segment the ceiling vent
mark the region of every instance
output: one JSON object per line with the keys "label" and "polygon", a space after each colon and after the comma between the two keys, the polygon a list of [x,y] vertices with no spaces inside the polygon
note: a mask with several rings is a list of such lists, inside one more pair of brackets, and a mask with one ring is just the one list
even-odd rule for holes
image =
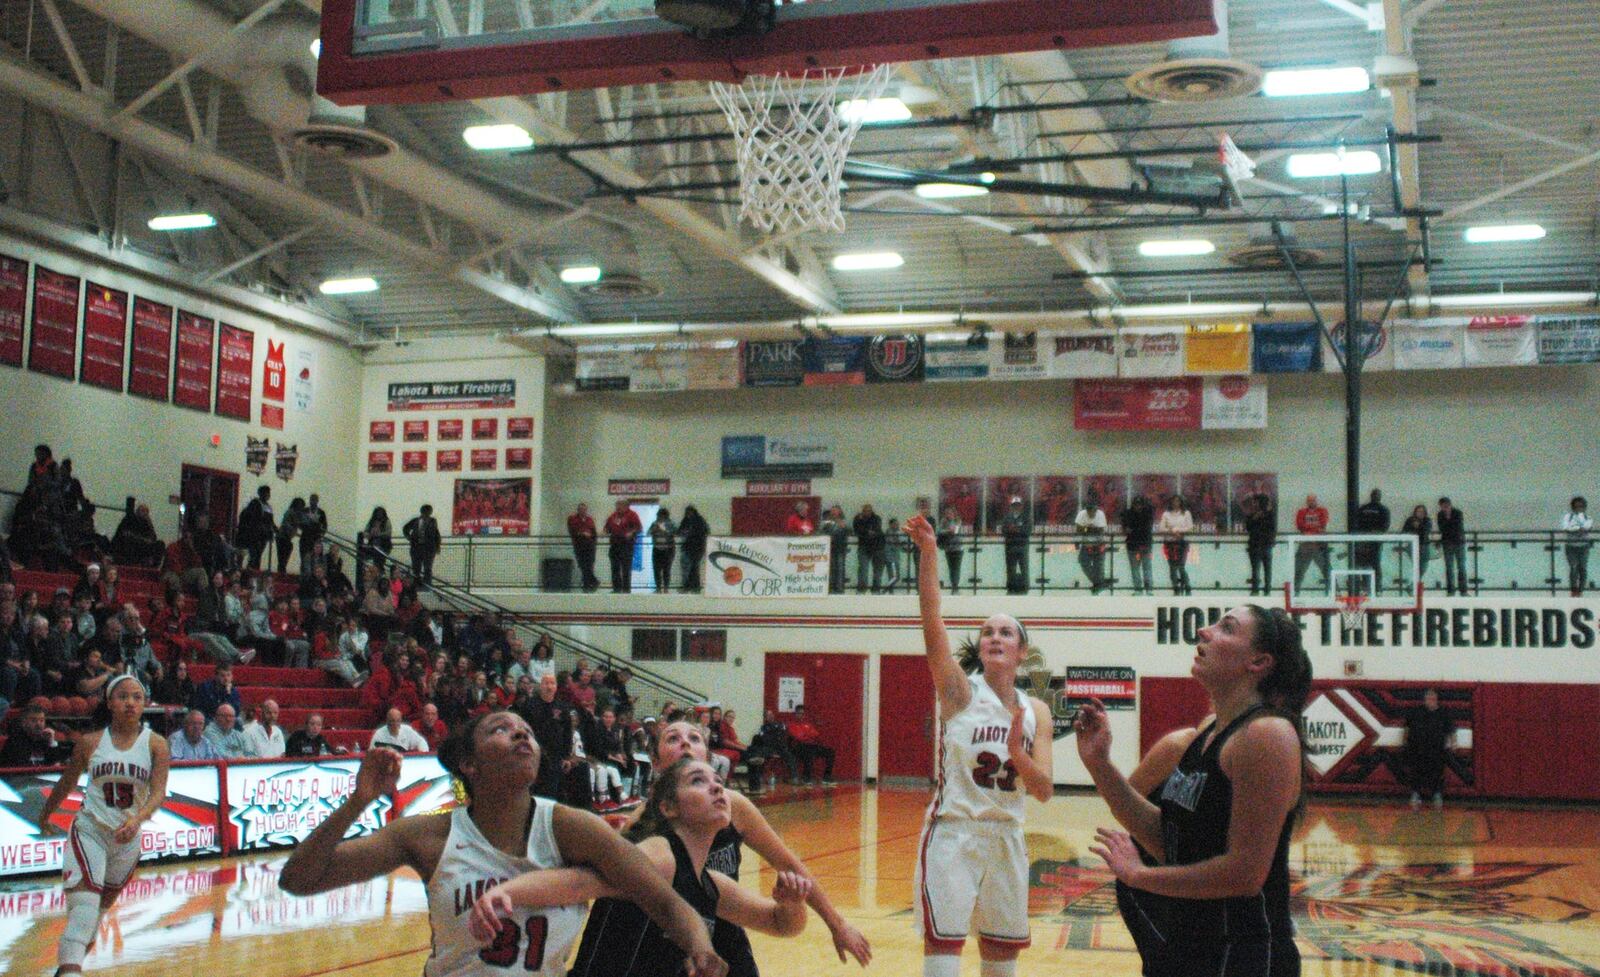
{"label": "ceiling vent", "polygon": [[1168,45],[1166,58],[1160,63],[1134,72],[1125,80],[1129,91],[1136,96],[1152,101],[1169,103],[1211,102],[1247,96],[1259,91],[1263,72],[1258,66],[1232,58],[1229,51],[1226,1],[1217,0],[1214,8],[1219,30],[1214,35],[1177,40]]}
{"label": "ceiling vent", "polygon": [[621,300],[652,298],[660,295],[662,291],[660,287],[631,272],[607,272],[600,280],[580,286],[579,290],[582,294],[603,298]]}
{"label": "ceiling vent", "polygon": [[1270,232],[1252,236],[1248,243],[1227,253],[1227,260],[1237,266],[1262,270],[1278,270],[1288,268],[1283,251],[1288,252],[1297,268],[1305,268],[1318,265],[1326,258],[1323,252],[1297,242],[1292,234],[1285,234],[1281,250],[1278,241]]}
{"label": "ceiling vent", "polygon": [[397,148],[395,140],[366,126],[365,106],[339,106],[321,97],[314,97],[312,111],[306,123],[294,128],[293,137],[297,145],[330,157],[349,160],[374,158],[387,155]]}

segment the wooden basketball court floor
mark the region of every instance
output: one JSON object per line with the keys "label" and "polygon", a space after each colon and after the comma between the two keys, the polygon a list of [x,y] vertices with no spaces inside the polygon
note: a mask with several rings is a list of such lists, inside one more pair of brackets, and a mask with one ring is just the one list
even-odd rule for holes
{"label": "wooden basketball court floor", "polygon": [[[1306,975],[1404,975],[1600,975],[1600,810],[1450,806],[1416,812],[1396,804],[1321,802],[1312,804],[1292,849],[1297,921]],[[410,872],[309,899],[288,898],[275,885],[284,852],[232,859],[145,866],[103,926],[87,972],[131,977],[237,975],[252,977],[412,977],[420,972],[429,943],[423,888]],[[869,973],[910,977],[920,973],[920,949],[911,925],[912,876],[925,790],[840,787],[829,791],[793,789],[763,803],[769,817],[821,880],[842,912],[869,936],[876,954]],[[1110,875],[1085,849],[1095,825],[1111,823],[1105,806],[1093,795],[1074,793],[1028,809],[1033,947],[1022,956],[1021,974],[1137,975],[1139,963],[1113,905]],[[9,881],[0,886],[0,972],[9,975],[49,975],[64,914],[58,878]],[[792,942],[755,937],[756,955],[767,977],[810,977],[858,972],[836,960],[825,928],[813,917],[805,933]],[[770,890],[772,873],[747,871],[746,882]],[[969,944],[962,973],[977,974],[976,948]]]}

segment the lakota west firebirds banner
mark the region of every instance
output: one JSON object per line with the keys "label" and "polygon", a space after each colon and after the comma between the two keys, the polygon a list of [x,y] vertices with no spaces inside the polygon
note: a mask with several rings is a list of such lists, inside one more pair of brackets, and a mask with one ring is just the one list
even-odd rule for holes
{"label": "lakota west firebirds banner", "polygon": [[515,379],[496,379],[492,380],[475,380],[392,383],[387,386],[388,410],[393,411],[432,410],[448,409],[455,410],[509,408],[515,407],[516,383]]}
{"label": "lakota west firebirds banner", "polygon": [[504,478],[500,479],[456,479],[452,511],[452,535],[529,535],[532,483],[531,478]]}
{"label": "lakota west firebirds banner", "polygon": [[712,536],[708,541],[703,577],[706,596],[732,598],[790,598],[825,597],[828,592],[830,545],[828,538],[758,537],[725,538]]}
{"label": "lakota west firebirds banner", "polygon": [[28,365],[30,370],[71,379],[74,374],[77,347],[80,279],[35,266],[33,318]]}
{"label": "lakota west firebirds banner", "polygon": [[1315,321],[1298,323],[1256,323],[1253,327],[1252,350],[1252,373],[1293,373],[1322,371],[1322,344],[1320,327]]}
{"label": "lakota west firebirds banner", "polygon": [[1079,430],[1195,430],[1201,427],[1202,381],[1197,377],[1175,377],[1165,380],[1079,380],[1075,382],[1074,403],[1074,427]]}
{"label": "lakota west firebirds banner", "polygon": [[107,288],[91,281],[87,283],[79,374],[81,382],[119,392],[123,389],[124,374],[123,370],[127,331],[128,293]]}
{"label": "lakota west firebirds banner", "polygon": [[[359,759],[324,759],[310,762],[230,762],[226,769],[227,803],[225,826],[235,850],[251,850],[299,844],[354,792]],[[350,838],[375,833],[385,822],[393,802],[387,794],[365,809],[343,837]]]}
{"label": "lakota west firebirds banner", "polygon": [[174,307],[135,297],[133,308],[133,332],[128,393],[165,402],[170,398],[171,349]]}
{"label": "lakota west firebirds banner", "polygon": [[18,259],[0,254],[0,364],[22,366],[23,360],[24,319],[26,308],[26,295],[28,272],[28,263]]}

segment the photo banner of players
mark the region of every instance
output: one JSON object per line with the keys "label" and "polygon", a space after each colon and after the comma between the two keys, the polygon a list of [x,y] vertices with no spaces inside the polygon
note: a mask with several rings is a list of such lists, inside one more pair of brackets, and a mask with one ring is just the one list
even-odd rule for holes
{"label": "photo banner of players", "polygon": [[86,284],[82,346],[79,370],[80,382],[118,392],[123,391],[129,293],[106,288],[91,281]]}
{"label": "photo banner of players", "polygon": [[[227,811],[224,826],[231,850],[242,851],[297,845],[354,791],[359,759],[325,759],[310,761],[281,762],[231,761],[226,765]],[[343,837],[350,838],[373,834],[385,823],[394,799],[385,794],[363,811]]]}
{"label": "photo banner of players", "polygon": [[1260,374],[1322,372],[1322,343],[1320,326],[1315,321],[1295,323],[1255,323],[1252,344],[1252,372]]}
{"label": "photo banner of players", "polygon": [[1133,498],[1142,496],[1149,502],[1155,513],[1155,519],[1159,520],[1160,513],[1166,510],[1169,499],[1178,493],[1178,477],[1174,474],[1146,473],[1132,475],[1131,480],[1131,494],[1129,498],[1130,505]]}
{"label": "photo banner of players", "polygon": [[[1236,473],[1229,476],[1229,491],[1230,509],[1229,532],[1245,532],[1245,518],[1249,513],[1246,508],[1246,504],[1259,505],[1261,496],[1265,496],[1273,513],[1278,513],[1278,479],[1275,473],[1258,473]],[[1288,527],[1280,523],[1280,530]]]}
{"label": "photo banner of players", "polygon": [[1600,316],[1552,316],[1539,318],[1539,348],[1538,359],[1541,364],[1560,364],[1600,362]]}
{"label": "photo banner of players", "polygon": [[254,332],[223,323],[219,325],[218,344],[218,370],[215,411],[218,415],[246,420],[250,417],[251,388],[254,366]]}
{"label": "photo banner of players", "polygon": [[180,310],[177,317],[177,354],[175,360],[173,402],[177,405],[209,413],[212,408],[212,384],[214,323],[209,319]]}
{"label": "photo banner of players", "polygon": [[748,537],[732,538],[713,536],[708,541],[703,579],[705,596],[716,598],[803,598],[827,596],[830,560],[830,543],[827,537]]}
{"label": "photo banner of players", "polygon": [[28,262],[0,254],[0,364],[20,367],[23,363],[28,270]]}
{"label": "photo banner of players", "polygon": [[1000,532],[1002,523],[1008,513],[1014,500],[1020,502],[1023,515],[1031,517],[1032,505],[1032,478],[1028,476],[990,476],[985,482],[985,520],[983,531],[991,534]]}
{"label": "photo banner of players", "polygon": [[1532,365],[1538,362],[1538,334],[1532,316],[1492,316],[1471,318],[1467,324],[1465,339],[1464,360],[1466,366],[1471,368]]}
{"label": "photo banner of players", "polygon": [[469,535],[529,536],[532,487],[532,478],[500,478],[496,479],[455,479],[452,510],[452,535]]}
{"label": "photo banner of players", "polygon": [[1063,475],[1035,476],[1033,498],[1033,528],[1035,532],[1067,532],[1071,530],[1080,504],[1080,490],[1079,481],[1075,476]]}
{"label": "photo banner of players", "polygon": [[390,383],[387,387],[388,411],[509,409],[515,407],[516,383],[515,379],[496,379],[492,380],[470,380]]}
{"label": "photo banner of players", "polygon": [[34,291],[28,367],[32,371],[70,379],[74,376],[77,351],[80,279],[52,271],[41,266],[35,266]]}
{"label": "photo banner of players", "polygon": [[1120,529],[1122,512],[1127,508],[1129,497],[1129,478],[1123,475],[1089,475],[1082,478],[1081,507],[1087,507],[1092,503],[1098,505],[1106,516],[1108,528],[1112,530]]}
{"label": "photo banner of players", "polygon": [[1198,532],[1215,533],[1227,531],[1228,501],[1229,480],[1227,475],[1212,473],[1194,473],[1180,475],[1179,491],[1186,501]]}
{"label": "photo banner of players", "polygon": [[960,521],[962,532],[969,534],[981,531],[983,510],[982,501],[984,483],[982,478],[971,476],[941,478],[939,485],[939,512],[941,516],[946,512],[953,512]]}
{"label": "photo banner of players", "polygon": [[164,402],[169,400],[171,389],[171,368],[174,307],[135,297],[133,304],[133,326],[128,393]]}

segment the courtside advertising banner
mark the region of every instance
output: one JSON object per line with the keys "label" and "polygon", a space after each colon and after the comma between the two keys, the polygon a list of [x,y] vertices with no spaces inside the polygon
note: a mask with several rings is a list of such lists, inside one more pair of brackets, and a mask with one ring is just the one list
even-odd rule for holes
{"label": "courtside advertising banner", "polygon": [[1467,323],[1464,360],[1467,367],[1534,365],[1538,358],[1538,335],[1531,316],[1488,316],[1473,318]]}
{"label": "courtside advertising banner", "polygon": [[1202,429],[1259,429],[1267,427],[1268,398],[1266,380],[1245,375],[1208,377],[1203,380],[1201,423]]}
{"label": "courtside advertising banner", "polygon": [[1061,378],[1108,378],[1117,376],[1117,337],[1113,334],[1057,335],[1051,337],[1053,352],[1050,362],[1049,376]]}
{"label": "courtside advertising banner", "polygon": [[460,805],[454,792],[452,777],[444,769],[435,755],[407,755],[403,757],[390,817],[392,821],[413,815],[435,813],[452,809]]}
{"label": "courtside advertising banner", "polygon": [[1600,316],[1546,316],[1538,318],[1539,340],[1539,363],[1544,364],[1556,364],[1600,362]]}
{"label": "courtside advertising banner", "polygon": [[1126,378],[1174,377],[1183,375],[1185,364],[1184,345],[1185,327],[1129,327],[1118,332],[1119,376]]}
{"label": "courtside advertising banner", "polygon": [[1195,430],[1201,428],[1202,382],[1199,377],[1176,377],[1165,380],[1080,380],[1075,382],[1074,403],[1074,427],[1079,430],[1145,431],[1156,430]]}
{"label": "courtside advertising banner", "polygon": [[735,538],[711,537],[708,542],[704,578],[706,596],[728,598],[792,598],[825,597],[828,593],[830,541],[825,537],[749,537]]}
{"label": "courtside advertising banner", "polygon": [[1298,323],[1256,323],[1253,328],[1252,351],[1252,373],[1283,373],[1322,372],[1322,344],[1320,327],[1315,321]]}
{"label": "courtside advertising banner", "polygon": [[1232,324],[1200,325],[1189,327],[1185,340],[1185,372],[1192,374],[1236,374],[1249,373],[1251,366],[1251,326],[1246,323]]}
{"label": "courtside advertising banner", "polygon": [[[227,765],[227,809],[226,828],[234,841],[233,850],[259,849],[298,844],[353,793],[360,759],[351,758],[298,762],[238,762]],[[387,819],[393,800],[385,795],[364,811],[346,833],[346,838],[368,835],[378,830]]]}
{"label": "courtside advertising banner", "polygon": [[1461,319],[1438,319],[1434,320],[1401,320],[1394,326],[1394,365],[1397,370],[1453,369],[1464,366],[1465,324]]}

